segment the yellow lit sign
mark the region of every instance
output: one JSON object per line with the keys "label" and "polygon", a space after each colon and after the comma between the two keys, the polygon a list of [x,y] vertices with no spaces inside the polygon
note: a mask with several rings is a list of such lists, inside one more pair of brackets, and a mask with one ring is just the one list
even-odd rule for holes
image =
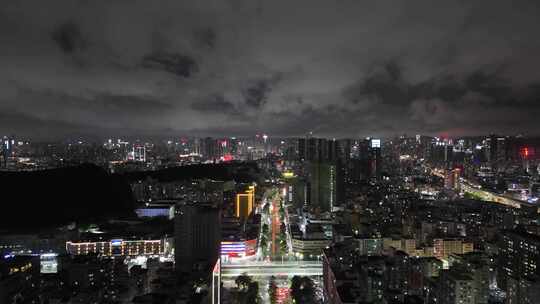
{"label": "yellow lit sign", "polygon": [[291,178],[295,177],[293,172],[287,171],[285,172],[283,172],[283,177],[286,178]]}

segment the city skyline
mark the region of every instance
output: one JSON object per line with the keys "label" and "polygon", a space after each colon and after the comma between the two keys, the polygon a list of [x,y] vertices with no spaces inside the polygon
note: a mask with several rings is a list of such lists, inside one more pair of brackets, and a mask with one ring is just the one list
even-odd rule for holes
{"label": "city skyline", "polygon": [[2,190],[0,221],[0,304],[59,303],[146,304],[534,304],[540,301],[540,38],[540,5],[534,0],[501,1],[355,0],[128,0],[15,0],[0,4],[0,183]]}
{"label": "city skyline", "polygon": [[54,1],[45,7],[37,1],[20,1],[0,7],[2,18],[0,59],[4,71],[0,75],[0,133],[48,140],[78,137],[139,136],[174,136],[181,134],[204,136],[242,136],[262,132],[278,136],[300,136],[311,131],[322,137],[384,137],[402,133],[456,136],[496,133],[538,135],[536,118],[540,112],[540,83],[537,36],[538,8],[533,1],[464,3],[450,0],[434,8],[429,2],[379,1],[372,3],[352,1],[329,2],[239,1],[184,2],[171,1],[126,3],[103,1]]}

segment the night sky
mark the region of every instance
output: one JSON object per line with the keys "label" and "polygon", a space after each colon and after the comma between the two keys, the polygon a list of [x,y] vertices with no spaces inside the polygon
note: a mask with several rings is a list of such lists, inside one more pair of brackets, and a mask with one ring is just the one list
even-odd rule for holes
{"label": "night sky", "polygon": [[540,133],[540,4],[536,1],[480,1],[292,0],[195,0],[191,1],[65,0],[5,0],[0,7],[0,135],[10,134],[46,139],[74,136],[160,136],[187,135],[241,136],[262,132],[278,136],[297,136],[312,131],[315,135],[336,137],[387,136],[401,133],[444,135]]}

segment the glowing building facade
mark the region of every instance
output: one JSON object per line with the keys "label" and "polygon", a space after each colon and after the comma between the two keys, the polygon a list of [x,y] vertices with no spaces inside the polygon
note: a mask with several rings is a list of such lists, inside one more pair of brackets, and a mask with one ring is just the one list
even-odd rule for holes
{"label": "glowing building facade", "polygon": [[245,219],[250,216],[253,211],[254,206],[255,194],[255,186],[251,186],[243,193],[238,193],[236,196],[236,211],[235,213],[236,217]]}
{"label": "glowing building facade", "polygon": [[109,241],[104,241],[72,242],[70,241],[66,242],[66,253],[73,255],[80,255],[97,254],[107,256],[128,256],[151,255],[163,255],[166,251],[167,244],[166,240],[132,240],[114,239]]}

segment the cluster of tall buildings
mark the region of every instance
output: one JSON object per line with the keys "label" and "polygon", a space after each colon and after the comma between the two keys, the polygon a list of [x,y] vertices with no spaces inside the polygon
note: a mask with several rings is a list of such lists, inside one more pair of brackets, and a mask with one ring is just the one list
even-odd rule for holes
{"label": "cluster of tall buildings", "polygon": [[296,139],[295,151],[285,156],[286,166],[290,167],[295,176],[290,179],[291,193],[291,198],[297,206],[305,205],[323,212],[331,211],[335,208],[344,205],[347,189],[365,180],[382,178],[383,162],[381,140],[368,138],[362,140],[340,139],[342,140],[310,137]]}
{"label": "cluster of tall buildings", "polygon": [[[0,252],[9,257],[0,261],[0,289],[11,280],[20,283],[27,295],[33,288],[24,284],[25,280],[35,282],[33,272],[38,268],[63,280],[53,288],[60,290],[67,281],[70,291],[84,286],[86,302],[104,298],[99,292],[91,292],[95,286],[105,286],[116,294],[123,288],[112,281],[117,273],[126,286],[137,286],[145,297],[154,297],[154,289],[175,298],[173,284],[181,284],[185,288],[195,282],[219,281],[212,288],[221,292],[219,271],[222,263],[240,264],[256,259],[264,224],[271,225],[286,246],[282,251],[287,258],[322,262],[323,272],[321,288],[327,303],[518,304],[533,304],[540,298],[540,234],[538,198],[540,194],[540,146],[536,139],[490,135],[485,137],[452,139],[420,136],[385,139],[329,139],[312,137],[277,139],[261,135],[251,138],[186,138],[159,144],[136,142],[112,141],[96,147],[84,143],[46,148],[50,155],[70,156],[74,159],[97,159],[140,170],[129,183],[137,205],[130,220],[113,220],[104,225],[113,233],[105,233],[94,227],[65,227],[47,235],[0,235]],[[250,160],[249,164],[238,163],[192,166],[206,170],[227,168],[218,174],[219,178],[182,176],[142,171],[166,167],[170,164],[217,163],[230,160]],[[19,146],[9,137],[2,140],[3,163],[17,161],[29,155],[25,145]],[[271,222],[256,210],[262,210],[262,193],[276,193],[272,207],[282,206]],[[158,267],[143,270],[138,266],[159,263]],[[112,260],[117,260],[132,268],[125,268]],[[227,181],[223,175],[235,176]],[[11,298],[17,291],[9,289]],[[152,281],[161,282],[157,288]]]}

